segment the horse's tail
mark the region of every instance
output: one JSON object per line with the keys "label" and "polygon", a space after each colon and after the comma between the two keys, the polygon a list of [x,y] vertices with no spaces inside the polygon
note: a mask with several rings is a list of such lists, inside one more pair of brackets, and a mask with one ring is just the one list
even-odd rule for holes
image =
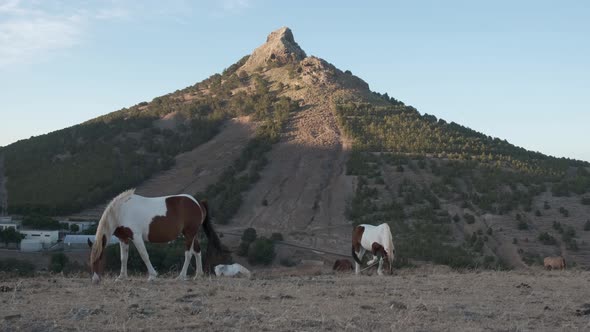
{"label": "horse's tail", "polygon": [[358,263],[360,265],[362,264],[355,251],[354,246],[353,244],[352,249],[352,256],[356,263]]}
{"label": "horse's tail", "polygon": [[208,241],[210,241],[217,250],[222,251],[223,251],[222,245],[220,240],[216,232],[215,232],[211,223],[210,216],[210,211],[208,206],[207,201],[202,201],[200,202],[205,209],[205,218],[202,225],[206,236],[207,236]]}

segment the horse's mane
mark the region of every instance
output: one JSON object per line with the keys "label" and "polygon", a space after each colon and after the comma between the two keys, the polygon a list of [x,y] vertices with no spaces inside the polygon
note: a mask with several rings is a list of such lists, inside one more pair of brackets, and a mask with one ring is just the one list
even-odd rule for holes
{"label": "horse's mane", "polygon": [[135,192],[135,188],[132,188],[121,193],[111,200],[105,209],[98,224],[97,229],[94,246],[92,246],[91,257],[91,262],[95,262],[101,255],[103,249],[102,242],[103,235],[107,235],[107,240],[110,239],[110,234],[105,234],[109,229],[109,220],[114,220],[118,219],[119,208],[121,204],[127,201]]}

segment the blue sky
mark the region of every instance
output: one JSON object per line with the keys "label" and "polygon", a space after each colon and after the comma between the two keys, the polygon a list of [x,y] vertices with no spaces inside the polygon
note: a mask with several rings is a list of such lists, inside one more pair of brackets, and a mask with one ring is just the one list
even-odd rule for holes
{"label": "blue sky", "polygon": [[99,1],[0,0],[0,145],[70,126],[100,115],[191,85],[227,67],[264,42],[268,33],[282,26],[289,26],[300,46],[310,55],[316,55],[364,79],[374,91],[385,92],[426,113],[465,125],[489,135],[505,139],[518,146],[556,156],[590,160],[590,1],[293,1],[247,0],[193,1],[141,1],[121,0]]}

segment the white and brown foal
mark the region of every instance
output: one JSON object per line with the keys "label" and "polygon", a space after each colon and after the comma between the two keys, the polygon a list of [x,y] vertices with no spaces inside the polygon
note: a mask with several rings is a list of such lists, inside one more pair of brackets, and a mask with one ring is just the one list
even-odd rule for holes
{"label": "white and brown foal", "polygon": [[184,235],[185,243],[185,260],[178,279],[187,280],[187,272],[192,256],[196,257],[196,273],[195,278],[203,273],[201,251],[198,240],[198,234],[201,224],[209,241],[211,241],[217,249],[221,250],[220,240],[211,225],[206,202],[199,202],[190,195],[178,195],[159,197],[145,197],[135,194],[133,189],[124,192],[113,199],[106,208],[98,224],[94,245],[88,241],[92,249],[90,263],[93,283],[99,282],[103,271],[104,263],[104,250],[111,235],[115,235],[120,241],[121,257],[121,269],[119,278],[127,278],[127,264],[129,248],[129,241],[133,242],[146,266],[149,274],[148,280],[153,280],[157,277],[157,273],[150,261],[144,242],[164,243],[175,240],[180,234]]}
{"label": "white and brown foal", "polygon": [[379,258],[378,275],[383,275],[383,259],[387,258],[389,265],[390,274],[393,272],[393,262],[395,258],[395,248],[393,244],[391,232],[388,224],[384,223],[377,226],[366,224],[357,225],[353,230],[352,237],[352,256],[355,261],[355,274],[359,275],[360,271],[361,259],[366,251],[370,251],[373,255],[373,259],[367,263],[369,266],[375,263],[375,261]]}

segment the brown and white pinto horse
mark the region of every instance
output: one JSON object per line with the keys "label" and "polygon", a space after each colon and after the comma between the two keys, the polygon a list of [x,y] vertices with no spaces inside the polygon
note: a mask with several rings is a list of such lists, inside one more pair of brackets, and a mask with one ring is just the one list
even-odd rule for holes
{"label": "brown and white pinto horse", "polygon": [[103,271],[104,261],[104,248],[113,233],[120,241],[121,257],[121,269],[119,278],[126,278],[129,242],[133,242],[146,266],[149,274],[148,280],[155,280],[157,273],[149,259],[145,246],[144,241],[162,243],[173,241],[182,233],[185,239],[185,259],[179,278],[186,281],[188,267],[193,255],[196,257],[197,268],[195,278],[203,273],[201,257],[201,251],[198,240],[198,234],[201,224],[207,237],[217,249],[222,250],[219,238],[212,227],[206,201],[199,202],[190,195],[178,195],[159,197],[145,197],[134,194],[135,190],[131,189],[120,194],[111,201],[106,208],[98,224],[94,245],[89,239],[88,244],[92,247],[90,262],[93,283],[99,282]]}
{"label": "brown and white pinto horse", "polygon": [[388,224],[384,223],[378,226],[366,224],[357,225],[353,230],[352,239],[352,255],[355,262],[355,274],[359,275],[360,271],[361,260],[364,254],[368,249],[373,255],[373,259],[367,263],[371,266],[378,258],[379,260],[378,275],[383,275],[382,269],[384,256],[388,260],[390,273],[393,273],[393,263],[395,256],[395,249],[393,244],[391,232]]}

